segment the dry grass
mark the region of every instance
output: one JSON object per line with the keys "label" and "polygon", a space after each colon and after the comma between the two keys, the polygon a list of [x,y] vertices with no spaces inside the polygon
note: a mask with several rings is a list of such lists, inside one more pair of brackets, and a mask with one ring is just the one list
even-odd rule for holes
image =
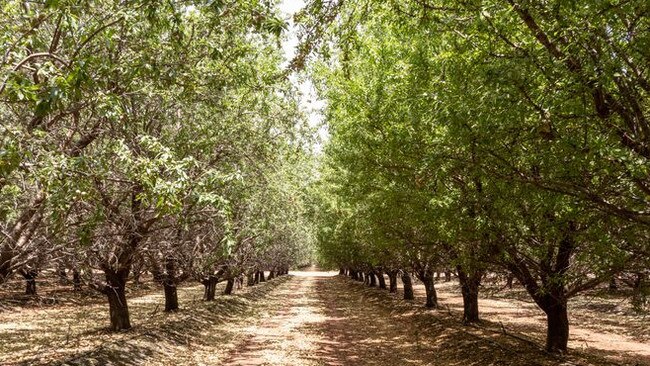
{"label": "dry grass", "polygon": [[102,301],[89,301],[81,307],[67,300],[58,305],[15,307],[0,313],[0,364],[5,365],[65,364],[70,365],[102,365],[106,364],[139,365],[195,364],[189,358],[200,354],[205,347],[209,349],[209,358],[218,359],[228,352],[228,344],[235,342],[240,334],[232,323],[253,316],[264,304],[264,298],[276,287],[287,281],[288,277],[282,277],[245,290],[232,296],[218,296],[215,302],[205,302],[201,300],[202,286],[188,286],[179,288],[180,311],[175,313],[163,313],[161,308],[164,301],[161,289],[143,290],[130,294],[129,303],[133,328],[127,332],[115,333],[106,330],[107,321],[107,305]]}
{"label": "dry grass", "polygon": [[[232,296],[218,296],[216,301],[207,303],[201,300],[202,286],[188,286],[179,288],[180,312],[169,314],[160,311],[163,301],[162,290],[156,287],[132,289],[129,298],[134,328],[128,332],[114,333],[106,331],[107,307],[103,298],[93,293],[73,293],[53,287],[44,300],[28,299],[12,294],[14,302],[2,302],[4,309],[0,314],[0,365],[227,365],[231,366],[262,365],[457,365],[462,366],[495,365],[581,365],[648,364],[643,357],[646,347],[648,324],[634,324],[635,314],[617,310],[612,304],[621,300],[617,297],[583,297],[574,302],[571,351],[569,356],[560,358],[547,354],[541,349],[544,327],[543,316],[533,304],[517,299],[518,291],[494,293],[480,302],[484,321],[478,326],[462,326],[459,320],[462,303],[455,283],[438,284],[439,296],[444,310],[430,310],[423,307],[423,288],[416,284],[416,301],[403,301],[400,294],[391,294],[330,273],[305,272],[279,278],[242,291]],[[627,337],[631,344],[616,343],[617,337]],[[589,339],[589,348],[580,348],[585,339]],[[622,346],[632,347],[630,352],[622,350]]]}

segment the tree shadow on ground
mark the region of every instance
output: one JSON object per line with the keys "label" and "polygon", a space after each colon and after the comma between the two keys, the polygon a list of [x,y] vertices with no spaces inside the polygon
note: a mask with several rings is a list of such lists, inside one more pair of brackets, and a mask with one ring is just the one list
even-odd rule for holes
{"label": "tree shadow on ground", "polygon": [[318,351],[313,355],[314,359],[327,360],[327,365],[456,365],[460,366],[497,365],[614,365],[616,364],[595,355],[572,354],[566,358],[547,354],[533,341],[525,341],[482,326],[476,327],[463,326],[456,317],[451,315],[445,310],[432,310],[424,308],[419,302],[403,301],[399,295],[375,288],[369,288],[359,283],[342,277],[329,281],[319,281],[317,293],[327,305],[325,325],[333,336],[321,342]]}
{"label": "tree shadow on ground", "polygon": [[[68,358],[46,363],[50,365],[117,365],[132,366],[141,365],[153,359],[163,358],[175,348],[188,347],[195,345],[206,344],[215,338],[227,339],[229,334],[212,334],[204,332],[211,327],[228,322],[234,318],[241,317],[254,312],[256,302],[265,297],[278,286],[289,280],[290,276],[283,276],[256,286],[248,288],[245,292],[239,293],[229,296],[220,296],[211,302],[197,300],[187,303],[185,308],[175,314],[152,314],[152,316],[170,316],[162,324],[144,323],[127,332],[128,336],[119,340],[105,343],[91,350]],[[37,356],[14,364],[16,365],[28,365],[43,364]],[[105,332],[105,328],[95,328],[87,331],[86,335]]]}

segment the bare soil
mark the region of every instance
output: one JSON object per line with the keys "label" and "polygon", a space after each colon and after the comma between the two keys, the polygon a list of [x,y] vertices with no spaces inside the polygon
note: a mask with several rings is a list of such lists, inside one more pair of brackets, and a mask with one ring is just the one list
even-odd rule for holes
{"label": "bare soil", "polygon": [[[487,294],[480,304],[484,321],[477,326],[463,326],[459,321],[462,305],[455,283],[437,283],[442,309],[432,310],[423,307],[423,288],[416,284],[416,301],[402,301],[401,293],[392,294],[328,272],[306,271],[274,279],[253,287],[241,289],[233,296],[218,296],[215,302],[201,301],[202,286],[189,285],[179,289],[180,312],[169,314],[162,312],[162,289],[155,287],[133,289],[128,296],[134,329],[120,334],[106,331],[107,311],[103,298],[90,294],[71,294],[61,290],[56,301],[40,302],[36,300],[0,301],[0,365],[218,365],[237,366],[264,365],[566,365],[649,365],[646,321],[642,326],[633,322],[635,315],[611,309],[607,301],[578,299],[572,310],[571,351],[568,356],[560,357],[547,354],[541,348],[544,332],[544,317],[535,306],[518,297],[518,290]],[[54,298],[49,292],[45,298]]]}

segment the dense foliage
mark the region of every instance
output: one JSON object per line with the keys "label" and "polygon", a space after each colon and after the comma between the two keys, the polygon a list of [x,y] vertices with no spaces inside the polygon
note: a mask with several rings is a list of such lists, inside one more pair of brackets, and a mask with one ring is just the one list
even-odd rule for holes
{"label": "dense foliage", "polygon": [[608,2],[596,1],[410,1],[312,2],[304,13],[303,48],[318,50],[318,57],[308,66],[326,103],[326,120],[332,137],[325,149],[319,183],[315,187],[320,254],[325,262],[355,276],[389,274],[392,283],[398,271],[415,274],[426,285],[428,306],[437,306],[433,272],[454,270],[459,278],[465,304],[464,321],[479,321],[478,296],[481,279],[489,273],[515,277],[548,317],[547,350],[566,351],[568,336],[567,301],[578,293],[615,279],[631,282],[642,305],[648,273],[650,228],[650,105],[648,101],[650,59],[649,4],[645,1]]}
{"label": "dense foliage", "polygon": [[36,293],[35,277],[41,272],[56,269],[73,271],[76,288],[85,283],[105,294],[110,305],[111,327],[117,330],[131,327],[125,294],[125,283],[147,269],[165,288],[167,311],[178,308],[175,286],[184,279],[194,279],[206,285],[206,300],[213,299],[216,282],[228,280],[227,292],[231,292],[236,279],[263,271],[284,274],[290,266],[309,260],[311,229],[304,221],[303,186],[310,171],[307,128],[297,104],[296,93],[283,69],[280,42],[285,25],[273,3],[262,1],[231,2],[217,1],[192,1],[174,2],[148,1],[4,1],[0,6],[4,17],[0,25],[0,111],[2,143],[0,147],[0,214],[3,234],[0,240],[0,284],[18,272],[28,281],[27,292]]}

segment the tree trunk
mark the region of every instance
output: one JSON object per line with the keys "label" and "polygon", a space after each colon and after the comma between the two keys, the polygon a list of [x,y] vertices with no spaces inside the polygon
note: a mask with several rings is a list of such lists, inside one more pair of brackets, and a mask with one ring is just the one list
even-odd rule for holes
{"label": "tree trunk", "polygon": [[412,282],[411,277],[407,272],[403,272],[402,276],[402,280],[404,289],[404,299],[407,300],[413,300],[414,298],[414,294]]}
{"label": "tree trunk", "polygon": [[38,274],[38,272],[33,270],[28,270],[21,273],[25,279],[26,286],[25,293],[27,295],[34,296],[32,295],[37,295],[36,278]]}
{"label": "tree trunk", "polygon": [[618,286],[615,277],[612,277],[610,280],[608,287],[609,291],[613,292],[617,290],[618,288]]}
{"label": "tree trunk", "polygon": [[433,272],[429,271],[421,271],[418,277],[423,283],[425,287],[426,297],[426,301],[425,306],[429,308],[438,308],[437,298],[437,294],[435,289]]}
{"label": "tree trunk", "polygon": [[385,279],[382,271],[378,271],[377,274],[378,281],[379,285],[379,288],[383,289],[387,289]]}
{"label": "tree trunk", "polygon": [[562,301],[557,299],[550,299],[551,305],[544,310],[547,316],[547,328],[546,351],[553,353],[563,353],[567,351],[567,347],[569,334],[569,325],[566,301]]}
{"label": "tree trunk", "polygon": [[109,303],[109,310],[111,329],[115,331],[130,329],[131,327],[128,307],[125,294],[125,287],[127,275],[124,271],[110,271],[106,273],[106,279],[107,285],[104,290]]}
{"label": "tree trunk", "polygon": [[275,278],[275,274],[274,270],[271,270],[269,273],[268,280],[270,280],[274,278]]}
{"label": "tree trunk", "polygon": [[266,281],[265,276],[265,272],[263,271],[259,271],[260,275],[259,280],[260,282],[264,282]]}
{"label": "tree trunk", "polygon": [[513,284],[514,276],[511,274],[510,273],[507,277],[507,284],[506,284],[509,289],[511,289],[513,288]]}
{"label": "tree trunk", "polygon": [[247,274],[247,286],[254,286],[255,284],[255,278],[254,273],[251,272]]}
{"label": "tree trunk", "polygon": [[450,282],[451,280],[451,271],[445,271],[445,282]]}
{"label": "tree trunk", "polygon": [[638,273],[633,283],[632,290],[632,305],[634,310],[640,312],[644,310],[648,302],[647,298],[650,293],[650,285],[647,280],[645,275],[641,273]]}
{"label": "tree trunk", "polygon": [[392,293],[397,293],[397,271],[393,270],[392,270],[388,272],[389,282],[389,292]]}
{"label": "tree trunk", "polygon": [[339,271],[339,275],[345,275],[345,269],[342,267],[340,267]]}
{"label": "tree trunk", "polygon": [[225,286],[224,293],[225,295],[229,295],[232,294],[234,286],[234,278],[229,278],[226,283],[226,288]]}
{"label": "tree trunk", "polygon": [[82,289],[81,274],[79,270],[75,268],[73,270],[73,290],[75,291],[79,291]]}
{"label": "tree trunk", "polygon": [[171,312],[179,310],[178,300],[177,289],[175,282],[166,280],[163,284],[165,299],[165,312]]}
{"label": "tree trunk", "polygon": [[255,271],[254,279],[254,283],[257,284],[261,283],[260,282],[260,271]]}
{"label": "tree trunk", "polygon": [[217,278],[214,276],[210,276],[206,278],[202,281],[202,282],[204,286],[204,295],[203,299],[206,301],[214,301],[215,297],[216,290]]}
{"label": "tree trunk", "polygon": [[165,298],[165,311],[170,312],[177,311],[179,307],[178,303],[176,271],[176,259],[172,256],[167,256],[165,259],[165,274],[164,278],[162,282],[164,290]]}
{"label": "tree trunk", "polygon": [[464,272],[462,268],[458,265],[457,269],[459,281],[461,286],[461,290],[463,298],[463,306],[464,310],[463,315],[463,323],[467,324],[471,323],[475,323],[479,321],[479,315],[478,298],[479,288],[482,276],[482,272],[478,271],[474,271],[469,275]]}
{"label": "tree trunk", "polygon": [[377,286],[377,282],[376,277],[374,272],[369,272],[368,275],[369,279],[368,281],[368,285],[371,287],[375,287]]}
{"label": "tree trunk", "polygon": [[57,272],[59,280],[59,284],[60,284],[64,285],[68,283],[67,273],[65,267],[61,266],[60,265]]}

